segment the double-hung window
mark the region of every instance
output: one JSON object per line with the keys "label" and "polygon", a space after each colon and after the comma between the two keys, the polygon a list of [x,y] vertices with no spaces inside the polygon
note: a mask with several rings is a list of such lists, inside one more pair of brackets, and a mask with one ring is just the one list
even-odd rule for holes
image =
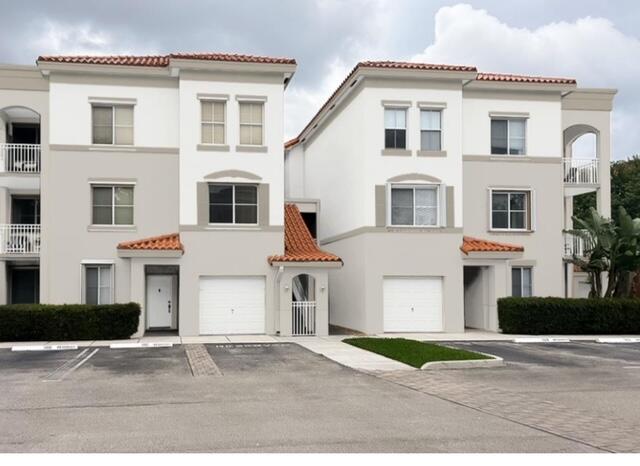
{"label": "double-hung window", "polygon": [[421,150],[426,151],[442,151],[442,145],[441,110],[421,110],[420,114],[421,118]]}
{"label": "double-hung window", "polygon": [[216,224],[257,224],[258,206],[257,186],[244,184],[209,184],[209,223]]}
{"label": "double-hung window", "polygon": [[133,186],[121,186],[115,185],[111,186],[99,185],[92,185],[92,225],[133,225],[133,213],[134,207]]}
{"label": "double-hung window", "polygon": [[92,144],[98,144],[121,145],[133,145],[133,105],[92,105]]}
{"label": "double-hung window", "polygon": [[491,229],[504,230],[529,230],[531,227],[531,193],[528,191],[513,191],[491,190]]}
{"label": "double-hung window", "polygon": [[384,112],[385,122],[385,149],[406,149],[406,109],[385,108]]}
{"label": "double-hung window", "polygon": [[391,226],[437,226],[439,222],[439,189],[438,185],[428,186],[393,185],[391,188]]}
{"label": "double-hung window", "polygon": [[263,145],[263,131],[264,109],[264,102],[239,102],[240,122],[240,145]]}
{"label": "double-hung window", "polygon": [[526,120],[522,118],[513,118],[505,119],[493,118],[491,121],[491,154],[497,154],[524,155],[526,147]]}
{"label": "double-hung window", "polygon": [[221,145],[225,144],[226,137],[225,136],[226,102],[220,101],[201,100],[201,144],[217,144]]}
{"label": "double-hung window", "polygon": [[84,303],[95,305],[102,304],[111,304],[113,301],[113,272],[111,264],[93,264],[84,266]]}
{"label": "double-hung window", "polygon": [[512,267],[511,271],[512,281],[512,296],[517,297],[528,297],[532,296],[532,267]]}

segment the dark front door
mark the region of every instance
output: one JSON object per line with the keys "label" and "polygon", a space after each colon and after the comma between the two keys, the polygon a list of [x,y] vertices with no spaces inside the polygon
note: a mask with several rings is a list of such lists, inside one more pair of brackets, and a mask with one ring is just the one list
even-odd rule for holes
{"label": "dark front door", "polygon": [[10,300],[11,304],[35,303],[39,303],[39,269],[35,268],[15,268],[11,270],[11,287]]}

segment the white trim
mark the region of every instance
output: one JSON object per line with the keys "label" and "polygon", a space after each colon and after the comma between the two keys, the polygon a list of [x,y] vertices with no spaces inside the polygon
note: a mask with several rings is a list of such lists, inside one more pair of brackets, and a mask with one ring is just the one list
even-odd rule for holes
{"label": "white trim", "polygon": [[93,104],[97,104],[105,106],[129,105],[133,106],[137,105],[137,98],[127,98],[105,97],[89,97],[88,99],[89,103]]}
{"label": "white trim", "polygon": [[263,103],[268,101],[268,97],[266,96],[254,95],[236,95],[235,97],[236,101],[244,103]]}
{"label": "white trim", "polygon": [[128,181],[108,180],[90,180],[87,182],[91,185],[109,185],[111,186],[118,185],[135,186],[137,182],[135,181]]}
{"label": "white trim", "polygon": [[490,111],[488,116],[492,119],[528,119],[530,116],[529,112],[510,112]]}
{"label": "white trim", "polygon": [[212,101],[218,101],[225,102],[229,100],[229,95],[227,94],[214,94],[198,93],[197,95],[197,99],[199,100]]}
{"label": "white trim", "polygon": [[115,260],[111,259],[85,259],[81,260],[81,265],[111,265],[115,264]]}
{"label": "white trim", "polygon": [[447,103],[445,102],[419,102],[418,101],[417,106],[420,110],[443,110],[447,108]]}

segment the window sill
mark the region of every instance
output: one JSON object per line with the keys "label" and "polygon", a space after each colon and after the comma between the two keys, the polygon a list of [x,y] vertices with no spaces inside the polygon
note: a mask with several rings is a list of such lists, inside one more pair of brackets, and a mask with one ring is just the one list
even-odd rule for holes
{"label": "window sill", "polygon": [[135,151],[136,147],[132,144],[133,145],[127,145],[105,144],[93,144],[89,146],[89,150],[110,151]]}
{"label": "window sill", "polygon": [[422,157],[446,157],[447,155],[447,151],[430,151],[420,150],[417,152],[417,156]]}
{"label": "window sill", "polygon": [[266,153],[268,150],[267,146],[251,145],[236,145],[234,149],[238,152],[243,152],[262,153]]}
{"label": "window sill", "polygon": [[381,151],[381,155],[384,156],[409,156],[413,155],[411,150],[403,149],[382,149]]}
{"label": "window sill", "polygon": [[90,225],[87,227],[87,231],[92,232],[133,232],[137,231],[137,227],[134,225]]}
{"label": "window sill", "polygon": [[198,144],[196,148],[197,151],[210,151],[225,152],[229,152],[230,148],[229,145],[217,144]]}
{"label": "window sill", "polygon": [[512,234],[530,234],[535,232],[535,230],[529,229],[489,229],[488,232],[491,233],[497,234],[501,233]]}
{"label": "window sill", "polygon": [[219,230],[223,231],[228,230],[259,230],[261,225],[255,224],[209,224],[205,226],[205,229],[210,230]]}

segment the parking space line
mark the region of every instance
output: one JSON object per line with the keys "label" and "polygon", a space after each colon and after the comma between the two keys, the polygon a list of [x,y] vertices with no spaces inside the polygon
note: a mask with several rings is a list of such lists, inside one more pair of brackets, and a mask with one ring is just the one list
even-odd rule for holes
{"label": "parking space line", "polygon": [[99,351],[99,348],[96,348],[88,354],[86,354],[91,348],[87,348],[81,352],[74,358],[66,362],[59,367],[43,379],[44,382],[54,382],[63,380],[71,373],[80,367]]}

